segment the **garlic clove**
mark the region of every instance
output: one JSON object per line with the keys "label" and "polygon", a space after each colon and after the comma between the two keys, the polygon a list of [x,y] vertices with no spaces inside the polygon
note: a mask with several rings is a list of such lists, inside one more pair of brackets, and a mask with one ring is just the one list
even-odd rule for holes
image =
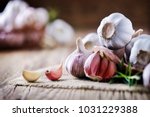
{"label": "garlic clove", "polygon": [[144,86],[149,87],[150,87],[150,63],[144,68],[143,75],[143,82]]}
{"label": "garlic clove", "polygon": [[117,70],[116,66],[114,62],[110,61],[108,66],[109,66],[106,71],[104,75],[104,77],[107,81],[108,78],[108,80],[115,74]]}
{"label": "garlic clove", "polygon": [[122,61],[111,51],[113,50],[109,50],[109,49],[102,46],[95,46],[93,49],[94,52],[100,51],[101,56],[105,56],[103,55],[105,54],[107,58],[116,63],[120,63]]}
{"label": "garlic clove", "polygon": [[54,70],[55,69],[51,70],[46,70],[45,74],[49,80],[55,81],[61,78],[62,74],[62,63],[58,68]]}
{"label": "garlic clove", "polygon": [[117,50],[115,49],[120,49],[124,47],[125,47],[126,44],[129,43],[135,31],[133,29],[131,21],[126,17],[123,14],[119,13],[113,13],[103,19],[100,24],[97,30],[97,32],[99,39],[105,44],[103,45],[110,49]]}
{"label": "garlic clove", "polygon": [[[109,57],[107,56],[108,54],[105,54],[103,51],[105,50],[99,50],[97,51],[96,51],[89,56],[86,60],[84,65],[84,69],[85,75],[89,78],[93,80],[97,80],[99,81],[109,79],[116,73],[116,63],[112,61],[113,59],[111,61],[110,56],[109,54]],[[105,52],[108,53],[112,53],[110,52]],[[109,50],[107,49],[107,51],[111,51]],[[113,56],[113,53],[112,54]]]}
{"label": "garlic clove", "polygon": [[84,67],[84,71],[87,77],[89,77],[95,80],[98,80],[102,78],[98,76],[100,75],[96,75],[99,68],[100,64],[101,61],[100,56],[98,52],[94,52],[96,53],[91,54],[87,59],[85,62]]}
{"label": "garlic clove", "polygon": [[34,82],[38,80],[41,76],[41,72],[37,71],[35,71],[23,70],[22,74],[25,80],[29,82]]}
{"label": "garlic clove", "polygon": [[107,58],[103,57],[101,61],[101,64],[97,73],[98,76],[104,76],[106,71],[107,71],[107,70],[109,63]]}
{"label": "garlic clove", "polygon": [[84,70],[83,66],[84,66],[85,61],[87,58],[91,53],[92,52],[90,52],[87,50],[86,50],[82,41],[80,37],[79,39],[76,40],[76,44],[77,46],[76,50],[71,53],[67,58],[65,62],[65,67],[68,73],[69,73],[74,76],[79,78],[83,78],[85,77]]}

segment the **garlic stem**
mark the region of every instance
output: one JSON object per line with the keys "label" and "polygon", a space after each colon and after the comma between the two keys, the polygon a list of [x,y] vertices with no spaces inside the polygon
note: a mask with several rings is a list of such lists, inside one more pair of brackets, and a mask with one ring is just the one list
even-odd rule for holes
{"label": "garlic stem", "polygon": [[106,23],[103,28],[102,31],[102,35],[105,39],[110,40],[113,35],[114,35],[115,31],[115,27],[113,23]]}
{"label": "garlic stem", "polygon": [[142,34],[143,30],[144,29],[138,29],[132,36],[132,38],[134,38]]}
{"label": "garlic stem", "polygon": [[83,53],[88,53],[88,50],[86,50],[81,38],[79,38],[76,40],[77,50],[78,52]]}

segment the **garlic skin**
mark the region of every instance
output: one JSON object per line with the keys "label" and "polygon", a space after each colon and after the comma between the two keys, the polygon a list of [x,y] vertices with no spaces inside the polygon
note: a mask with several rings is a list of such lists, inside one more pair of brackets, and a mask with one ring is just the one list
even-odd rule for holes
{"label": "garlic skin", "polygon": [[90,51],[92,51],[93,47],[96,46],[102,46],[103,45],[101,41],[100,39],[99,41],[99,38],[97,34],[97,33],[92,32],[92,33],[87,34],[82,40],[85,47],[87,49]]}
{"label": "garlic skin", "polygon": [[143,69],[150,61],[150,35],[143,34],[141,35],[137,37],[136,36],[137,40],[134,44],[131,50],[131,53],[129,58],[129,62],[135,66],[135,68],[139,69]]}
{"label": "garlic skin", "polygon": [[150,87],[150,63],[144,68],[143,75],[143,82],[144,86],[149,87]]}
{"label": "garlic skin", "polygon": [[65,67],[67,71],[67,72],[76,77],[80,78],[84,78],[85,76],[84,71],[84,67],[83,69],[85,61],[87,58],[91,53],[92,52],[87,51],[85,48],[81,39],[77,39],[76,43],[77,47],[77,49],[68,56],[65,62]]}
{"label": "garlic skin", "polygon": [[120,13],[113,13],[103,19],[102,20],[97,30],[97,33],[102,42],[103,42],[104,46],[108,48],[113,50],[117,49],[121,49],[122,48],[128,43],[129,43],[132,37],[132,36],[134,33],[135,32],[132,26],[132,24],[130,20],[122,14]]}
{"label": "garlic skin", "polygon": [[109,80],[116,72],[116,66],[115,62],[114,62],[111,60],[110,59],[106,54],[100,51],[98,51],[94,53],[89,56],[85,62],[84,67],[84,71],[87,77],[93,80],[102,81],[100,80],[104,81]]}

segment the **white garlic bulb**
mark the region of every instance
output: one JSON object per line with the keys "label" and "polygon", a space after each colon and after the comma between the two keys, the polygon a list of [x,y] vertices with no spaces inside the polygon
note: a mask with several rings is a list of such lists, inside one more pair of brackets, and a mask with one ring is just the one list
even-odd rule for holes
{"label": "white garlic bulb", "polygon": [[130,63],[137,67],[139,69],[143,69],[150,61],[150,35],[143,34],[141,35],[135,38],[137,38],[137,42],[136,40],[131,50],[130,58],[129,59]]}
{"label": "white garlic bulb", "polygon": [[143,82],[144,86],[149,87],[150,87],[150,63],[144,68],[143,75]]}
{"label": "white garlic bulb", "polygon": [[40,29],[44,27],[47,24],[48,20],[48,11],[47,13],[46,9],[42,8],[38,8],[36,9],[32,7],[29,7],[27,3],[26,3],[22,1],[16,0],[14,1],[10,1],[7,5],[3,12],[0,15],[0,30],[3,30],[7,32],[10,32],[15,29],[22,29],[28,26],[32,27],[36,29]]}
{"label": "white garlic bulb", "polygon": [[66,59],[65,63],[65,67],[67,71],[67,72],[76,77],[80,78],[84,78],[85,76],[84,69],[84,65],[85,61],[87,58],[91,53],[90,51],[89,53],[89,51],[85,49],[84,45],[81,39],[80,38],[76,40],[76,46],[77,46],[76,50],[71,53]]}
{"label": "white garlic bulb", "polygon": [[133,46],[135,42],[139,39],[138,36],[140,36],[143,31],[143,29],[140,29],[136,31],[132,37],[131,41],[125,46],[125,57],[128,62],[130,54],[130,53]]}
{"label": "white garlic bulb", "polygon": [[18,15],[16,18],[15,23],[15,27],[16,29],[20,29],[27,26],[33,26],[35,23],[35,18],[36,20],[35,15],[35,9],[31,8],[29,8],[20,13]]}
{"label": "white garlic bulb", "polygon": [[92,32],[92,33],[87,34],[82,40],[85,47],[85,48],[89,50],[89,51],[93,49],[94,46],[102,46],[103,45],[101,41],[102,40],[99,40],[97,33]]}
{"label": "white garlic bulb", "polygon": [[104,46],[110,49],[118,49],[122,48],[131,40],[132,36],[134,33],[135,32],[132,26],[132,24],[130,20],[122,14],[120,13],[112,13],[112,14],[106,17],[101,21],[100,25],[97,30],[97,33],[100,39],[102,39],[102,41],[104,44]]}
{"label": "white garlic bulb", "polygon": [[38,30],[39,29],[46,25],[48,21],[49,17],[48,16],[48,11],[46,9],[42,8],[37,8],[35,11],[36,20],[35,18],[36,22],[35,20],[35,26]]}
{"label": "white garlic bulb", "polygon": [[25,10],[28,6],[29,5],[22,1],[10,1],[7,5],[3,12],[1,17],[3,18],[0,18],[0,19],[4,21],[0,21],[3,22],[3,27],[2,28],[7,32],[9,32],[13,30],[15,26],[14,22],[15,22],[16,17],[18,14],[19,13]]}
{"label": "white garlic bulb", "polygon": [[60,44],[64,45],[68,44],[73,41],[75,33],[75,32],[72,26],[63,20],[59,19],[56,20],[52,23],[47,26],[46,29],[46,33],[50,36],[57,42]]}

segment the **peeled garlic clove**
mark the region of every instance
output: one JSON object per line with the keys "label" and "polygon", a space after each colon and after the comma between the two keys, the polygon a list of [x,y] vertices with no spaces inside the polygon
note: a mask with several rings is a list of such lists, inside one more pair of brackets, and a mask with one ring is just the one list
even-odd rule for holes
{"label": "peeled garlic clove", "polygon": [[98,34],[100,40],[103,42],[104,46],[110,49],[118,49],[122,48],[128,43],[129,43],[135,31],[133,29],[131,21],[126,17],[123,14],[119,13],[113,13],[103,19],[100,24],[97,30],[97,34]]}
{"label": "peeled garlic clove", "polygon": [[[85,62],[84,67],[84,71],[87,77],[93,80],[99,80],[97,81],[105,80],[109,80],[116,72],[116,63],[114,62],[109,58],[110,56],[108,58],[107,54],[103,53],[104,52],[100,50],[96,52],[95,52],[89,56]],[[110,53],[112,52],[107,52]]]}
{"label": "peeled garlic clove", "polygon": [[27,80],[29,82],[33,82],[37,81],[40,77],[41,76],[41,72],[35,71],[33,71],[23,70],[23,73],[22,74],[25,80]]}
{"label": "peeled garlic clove", "polygon": [[46,70],[45,74],[49,80],[55,81],[61,78],[62,74],[62,63],[58,68],[54,70],[49,70],[51,71],[47,70]]}
{"label": "peeled garlic clove", "polygon": [[150,87],[150,63],[144,68],[143,75],[143,82],[144,86],[149,87]]}
{"label": "peeled garlic clove", "polygon": [[90,33],[85,36],[82,40],[85,47],[87,49],[90,51],[92,51],[93,47],[96,46],[100,46],[101,45],[102,46],[103,45],[102,42],[100,42],[99,38],[97,34],[98,33],[93,33],[95,32],[91,33]]}
{"label": "peeled garlic clove", "polygon": [[65,67],[68,73],[69,73],[74,76],[79,78],[83,78],[85,76],[84,72],[84,68],[83,68],[85,61],[87,58],[91,53],[92,52],[87,51],[85,48],[81,39],[79,39],[76,41],[77,49],[68,56],[65,62]]}
{"label": "peeled garlic clove", "polygon": [[149,63],[150,59],[150,35],[143,34],[141,35],[137,37],[136,36],[137,40],[134,44],[131,50],[131,53],[129,59],[130,63],[138,69],[142,69]]}

